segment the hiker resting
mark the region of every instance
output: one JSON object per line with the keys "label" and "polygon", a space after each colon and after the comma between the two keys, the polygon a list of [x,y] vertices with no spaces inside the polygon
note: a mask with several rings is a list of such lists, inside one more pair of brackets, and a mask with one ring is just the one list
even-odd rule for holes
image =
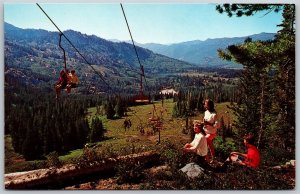
{"label": "hiker resting", "polygon": [[206,134],[205,133],[202,126],[198,124],[195,124],[194,127],[195,136],[193,141],[190,143],[185,144],[184,149],[184,151],[188,152],[192,152],[196,154],[196,163],[201,165],[202,166],[205,162],[206,164],[205,158],[207,154],[208,151],[207,146],[207,141],[205,137]]}
{"label": "hiker resting", "polygon": [[227,164],[231,162],[242,165],[255,168],[259,167],[260,163],[260,154],[258,150],[254,144],[254,138],[252,134],[250,133],[244,136],[244,145],[245,145],[247,149],[247,153],[231,152],[230,155],[225,162]]}

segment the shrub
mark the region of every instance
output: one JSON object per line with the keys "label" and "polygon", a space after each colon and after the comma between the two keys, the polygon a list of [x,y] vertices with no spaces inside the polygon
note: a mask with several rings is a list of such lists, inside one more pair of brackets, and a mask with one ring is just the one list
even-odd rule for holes
{"label": "shrub", "polygon": [[128,183],[140,183],[144,176],[143,170],[143,166],[139,163],[134,162],[136,161],[130,161],[130,160],[126,162],[122,162],[117,165],[115,170],[116,170],[117,179],[117,183],[119,184]]}
{"label": "shrub", "polygon": [[57,168],[62,166],[62,164],[60,160],[59,161],[59,156],[57,152],[55,151],[50,153],[46,156],[47,160],[47,166],[50,167],[55,167]]}
{"label": "shrub", "polygon": [[275,147],[268,149],[264,149],[261,153],[262,164],[266,166],[273,166],[281,164],[286,162],[292,159],[295,159],[295,156],[288,152],[284,149],[279,147]]}
{"label": "shrub", "polygon": [[225,142],[223,142],[222,137],[218,136],[217,136],[214,141],[215,150],[217,155],[222,158],[224,159],[227,158],[232,151],[236,151],[237,150],[235,144],[230,138],[226,138]]}
{"label": "shrub", "polygon": [[[292,187],[285,182],[279,179],[277,173],[269,169],[264,169],[262,168],[256,169],[238,165],[230,165],[227,170],[227,172],[223,174],[218,176],[215,180],[216,181],[215,188],[211,189],[222,189],[251,190],[269,190],[292,189]],[[281,176],[283,175],[279,175],[279,177]]]}
{"label": "shrub", "polygon": [[167,185],[163,185],[161,186],[167,189],[173,188],[171,189],[200,190],[272,190],[293,189],[293,186],[285,181],[281,180],[283,175],[279,174],[272,170],[260,168],[261,169],[256,169],[238,165],[229,165],[226,173],[218,173],[208,172],[192,179],[187,177],[185,174],[177,170],[172,172],[172,175],[174,182],[171,187]]}
{"label": "shrub", "polygon": [[192,155],[184,152],[182,148],[183,144],[175,143],[168,141],[170,140],[166,140],[162,142],[158,148],[161,151],[159,151],[161,154],[161,160],[165,162],[172,168],[177,169],[183,166],[187,163],[189,162],[192,157]]}

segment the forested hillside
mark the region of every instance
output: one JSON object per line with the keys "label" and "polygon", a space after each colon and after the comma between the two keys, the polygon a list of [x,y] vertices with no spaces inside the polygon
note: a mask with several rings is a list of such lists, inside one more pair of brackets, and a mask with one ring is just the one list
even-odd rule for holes
{"label": "forested hillside", "polygon": [[[107,92],[107,85],[99,78],[98,73],[102,75],[107,81],[115,84],[115,90],[131,89],[131,92],[138,87],[140,70],[138,61],[132,45],[124,42],[120,43],[116,43],[94,36],[89,36],[75,31],[69,30],[64,33],[87,60],[86,62],[63,37],[61,43],[66,52],[67,62],[67,68],[77,70],[80,79],[83,93],[88,93],[90,88],[97,88],[98,92]],[[59,47],[59,34],[56,32],[51,32],[43,30],[25,29],[18,28],[10,24],[4,23],[5,47],[5,69],[6,77],[11,77],[28,81],[32,84],[41,87],[51,88],[54,83],[58,78],[59,72],[64,66],[63,59],[63,52]],[[143,48],[137,47],[137,51],[145,72],[150,80],[162,74],[181,72],[185,69],[193,67],[191,64],[156,54]],[[90,66],[92,66],[98,72],[96,73]]]}

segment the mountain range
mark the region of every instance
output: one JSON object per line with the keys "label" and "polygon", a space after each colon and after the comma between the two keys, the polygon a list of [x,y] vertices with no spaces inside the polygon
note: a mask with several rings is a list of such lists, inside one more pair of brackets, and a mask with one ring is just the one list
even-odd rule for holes
{"label": "mountain range", "polygon": [[[133,45],[131,43],[110,41],[93,35],[88,35],[72,30],[68,30],[63,33],[81,53],[79,53],[62,37],[61,45],[66,50],[67,68],[76,70],[83,86],[103,88],[107,83],[113,84],[117,87],[123,88],[129,86],[135,87],[139,82],[141,71],[139,61],[143,65],[146,77],[153,81],[155,77],[172,74],[199,67],[236,67],[238,65],[220,60],[217,55],[217,49],[226,47],[232,44],[242,43],[246,37],[210,39],[203,41],[198,40],[168,45],[156,44],[136,44],[137,53],[139,58],[137,58]],[[38,29],[22,29],[5,22],[4,25],[4,35],[5,45],[4,49],[5,65],[5,76],[6,80],[12,80],[17,79],[21,83],[27,85],[45,85],[51,87],[58,78],[59,71],[64,68],[63,52],[59,45],[59,33]],[[262,33],[255,35],[248,36],[255,40],[263,40],[272,39],[275,34],[269,33]],[[98,76],[100,73],[102,80]],[[106,84],[102,81],[106,79]]]}
{"label": "mountain range", "polygon": [[271,40],[275,37],[275,33],[259,33],[261,34],[256,34],[243,37],[223,38],[208,39],[204,41],[198,40],[191,41],[178,43],[174,44],[166,45],[154,43],[142,44],[137,44],[142,47],[150,50],[154,52],[176,59],[180,60],[203,67],[241,67],[241,65],[221,60],[217,55],[217,49],[224,49],[231,45],[239,44],[243,43],[245,39],[249,37],[254,41],[259,40],[265,41],[266,40]]}
{"label": "mountain range", "polygon": [[[80,53],[80,54],[70,45],[63,36],[61,44],[66,52],[67,64],[67,68],[76,70],[80,76],[81,84],[95,87],[102,88],[106,85],[98,76],[100,74],[106,82],[122,88],[125,85],[134,85],[139,83],[140,75],[141,71],[139,61],[143,65],[146,76],[151,78],[160,74],[164,74],[180,72],[184,69],[188,69],[196,66],[182,61],[158,54],[156,54],[149,50],[136,46],[139,59],[137,57],[133,45],[125,42],[115,43],[93,35],[87,35],[71,30],[67,30],[62,33],[68,38]],[[52,85],[58,78],[60,70],[64,68],[63,53],[59,46],[59,32],[50,32],[45,30],[27,29],[22,29],[5,22],[4,24],[5,54],[4,52],[5,62],[5,76],[11,79],[25,79],[19,82],[26,83],[36,83]],[[45,83],[36,77],[43,77],[43,80],[51,80],[51,83]],[[41,76],[31,76],[37,74]]]}

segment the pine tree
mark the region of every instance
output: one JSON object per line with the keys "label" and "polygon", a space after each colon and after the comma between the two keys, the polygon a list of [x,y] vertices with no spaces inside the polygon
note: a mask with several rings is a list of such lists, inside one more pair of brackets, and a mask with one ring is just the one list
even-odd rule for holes
{"label": "pine tree", "polygon": [[88,140],[88,136],[90,129],[89,124],[87,119],[83,118],[82,118],[76,122],[76,135],[79,142],[79,146],[83,146],[87,141]]}
{"label": "pine tree", "polygon": [[174,117],[175,118],[179,116],[178,104],[177,106],[178,102],[176,102],[173,106],[172,113],[172,117]]}
{"label": "pine tree", "polygon": [[115,108],[115,117],[119,118],[123,116],[124,116],[124,112],[125,112],[124,106],[119,96],[117,99],[117,102]]}
{"label": "pine tree", "polygon": [[22,153],[26,160],[30,160],[34,159],[39,158],[42,156],[42,145],[40,139],[40,137],[38,131],[34,126],[33,128],[31,122],[26,128],[26,137],[23,143],[22,148]]}
{"label": "pine tree", "polygon": [[114,111],[112,103],[109,101],[106,107],[106,115],[107,119],[113,119],[114,115],[115,115],[115,111]]}
{"label": "pine tree", "polygon": [[[237,105],[233,108],[238,118],[238,122],[234,124],[243,127],[256,127],[247,122],[248,118],[260,118],[252,121],[260,126],[256,132],[259,142],[263,140],[268,140],[268,144],[273,146],[279,143],[284,147],[288,147],[294,151],[295,141],[295,73],[295,5],[291,4],[279,5],[267,5],[227,4],[216,8],[221,12],[225,11],[231,17],[234,13],[238,16],[249,16],[254,14],[259,11],[273,11],[277,12],[283,9],[283,22],[279,25],[283,28],[278,32],[274,41],[259,42],[261,41],[252,42],[248,39],[243,45],[233,45],[228,48],[227,52],[219,51],[220,58],[230,60],[234,60],[244,65],[244,74],[241,79],[242,93],[242,97]],[[255,102],[259,104],[259,106],[255,105]],[[260,112],[256,117],[257,112]]]}
{"label": "pine tree", "polygon": [[283,16],[283,21],[279,26],[283,28],[277,33],[276,39],[276,44],[277,48],[280,52],[279,57],[276,68],[276,78],[275,83],[277,87],[276,93],[277,97],[275,100],[275,108],[274,112],[277,112],[276,125],[277,130],[275,130],[278,134],[278,138],[279,145],[288,150],[292,151],[292,154],[295,147],[295,5],[291,4],[284,5]]}
{"label": "pine tree", "polygon": [[17,105],[11,107],[7,119],[6,127],[9,127],[14,149],[17,153],[23,154],[26,159],[39,159],[51,152],[55,151],[59,153],[82,147],[87,141],[87,137],[89,130],[89,125],[85,117],[86,117],[84,103],[79,103],[72,99],[64,100],[57,102],[53,102],[53,99],[33,94],[24,94],[20,100],[13,102]]}
{"label": "pine tree", "polygon": [[228,16],[231,17],[234,15],[238,17],[247,16],[251,16],[258,12],[262,11],[266,11],[268,13],[272,11],[276,12],[277,13],[281,10],[282,10],[283,5],[277,4],[278,5],[274,4],[225,4],[221,5],[217,5],[216,7],[216,10],[220,12],[218,13],[227,13]]}
{"label": "pine tree", "polygon": [[197,108],[199,112],[203,112],[204,110],[203,101],[204,103],[203,94],[199,91],[197,102]]}
{"label": "pine tree", "polygon": [[103,126],[102,122],[98,117],[94,117],[92,120],[90,133],[88,138],[89,140],[89,142],[93,143],[99,141],[101,141],[102,140],[104,136],[105,130]]}

